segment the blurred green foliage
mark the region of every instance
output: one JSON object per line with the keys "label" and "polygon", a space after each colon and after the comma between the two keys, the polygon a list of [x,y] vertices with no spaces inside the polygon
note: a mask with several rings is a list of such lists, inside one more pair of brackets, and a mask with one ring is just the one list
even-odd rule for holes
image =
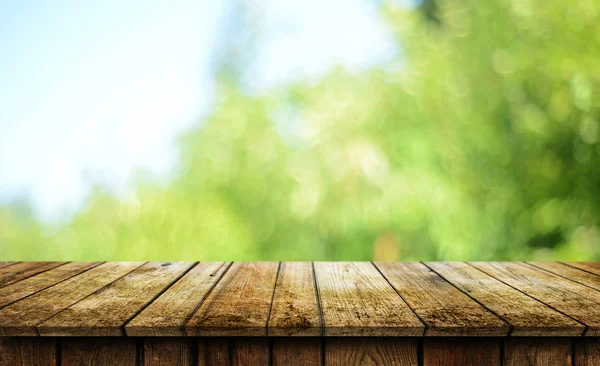
{"label": "blurred green foliage", "polygon": [[214,108],[209,116],[179,140],[180,156],[177,171],[168,183],[157,183],[150,179],[139,179],[133,196],[120,199],[99,188],[69,222],[43,226],[22,208],[11,205],[0,208],[0,255],[1,259],[129,260],[133,259],[190,260],[522,260],[600,260],[600,156],[599,131],[600,103],[600,2],[593,0],[569,2],[536,0],[426,1],[420,8],[408,9],[393,2],[381,4],[382,16],[394,30],[403,53],[388,65],[356,74],[336,68],[317,83],[297,83],[261,96],[247,94],[231,77],[220,81]]}

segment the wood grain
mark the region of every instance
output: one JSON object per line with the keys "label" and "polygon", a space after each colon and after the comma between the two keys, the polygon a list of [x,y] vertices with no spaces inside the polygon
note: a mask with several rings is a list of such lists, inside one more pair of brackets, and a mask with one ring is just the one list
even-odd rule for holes
{"label": "wood grain", "polygon": [[600,275],[600,262],[566,262],[565,264],[594,274],[599,275]]}
{"label": "wood grain", "polygon": [[197,352],[196,347],[197,341],[193,338],[168,337],[152,338],[145,338],[143,341],[143,350],[142,365],[147,366],[170,366],[172,365],[187,366],[197,365]]}
{"label": "wood grain", "polygon": [[229,267],[230,262],[204,262],[197,265],[166,291],[126,325],[125,329],[127,336],[185,336],[184,325],[214,286],[218,282]]}
{"label": "wood grain", "polygon": [[584,325],[558,312],[538,301],[463,262],[427,262],[426,264],[445,279],[509,323],[512,327],[511,336],[580,336],[585,329]]}
{"label": "wood grain", "polygon": [[417,340],[413,338],[368,337],[364,338],[336,338],[325,338],[325,364],[329,366],[376,365],[418,365],[417,344]]}
{"label": "wood grain", "polygon": [[0,309],[0,335],[24,336],[39,335],[36,326],[59,312],[123,276],[144,263],[138,262],[113,262],[101,265],[30,296]]}
{"label": "wood grain", "polygon": [[504,336],[508,334],[510,329],[506,323],[488,310],[476,302],[421,263],[379,262],[375,264],[396,290],[415,312],[426,324],[425,336]]}
{"label": "wood grain", "polygon": [[66,262],[21,262],[0,269],[0,288],[37,274],[62,265],[66,264]]}
{"label": "wood grain", "polygon": [[365,262],[315,262],[314,267],[320,296],[324,325],[324,335],[329,336],[419,336],[423,334],[424,326],[408,306],[371,263]]}
{"label": "wood grain", "polygon": [[56,339],[48,339],[25,337],[0,337],[0,366],[16,366],[20,365],[27,366],[31,365],[40,366],[53,366],[57,365],[56,348]]}
{"label": "wood grain", "polygon": [[497,338],[439,338],[425,338],[423,341],[423,366],[489,366],[501,364],[501,340]]}
{"label": "wood grain", "polygon": [[61,366],[98,366],[102,365],[119,366],[135,366],[137,355],[135,339],[127,338],[65,338],[61,340]]}
{"label": "wood grain", "polygon": [[0,307],[3,307],[18,300],[56,284],[60,282],[83,272],[100,264],[102,262],[72,262],[49,270],[4,287],[0,288]]}
{"label": "wood grain", "polygon": [[573,318],[589,327],[585,334],[587,336],[600,336],[600,292],[585,286],[558,276],[522,263],[510,262],[475,262],[471,265],[513,287],[565,314]]}
{"label": "wood grain", "polygon": [[529,262],[528,264],[534,266],[561,276],[571,280],[595,289],[600,291],[600,275],[596,275],[561,263],[555,262]]}
{"label": "wood grain", "polygon": [[271,354],[273,366],[302,365],[322,365],[323,356],[322,351],[324,342],[322,338],[313,338],[281,337],[273,340],[272,347],[272,354]]}
{"label": "wood grain", "polygon": [[275,262],[239,262],[234,263],[208,296],[197,311],[190,319],[185,327],[187,335],[196,336],[267,336],[267,325],[279,264]]}
{"label": "wood grain", "polygon": [[7,267],[18,263],[20,262],[0,262],[0,268],[1,268]]}
{"label": "wood grain", "polygon": [[198,366],[227,366],[231,365],[229,351],[229,340],[226,338],[217,337],[215,338],[198,338]]}
{"label": "wood grain", "polygon": [[600,338],[586,338],[582,339],[580,338],[573,341],[573,345],[574,365],[579,366],[596,366],[600,365]]}
{"label": "wood grain", "polygon": [[203,366],[262,366],[269,365],[269,344],[267,338],[262,337],[258,338],[232,338],[228,339],[220,338],[200,338],[198,345],[198,365]]}
{"label": "wood grain", "polygon": [[122,328],[126,322],[141,310],[188,269],[192,267],[195,263],[187,262],[149,262],[114,282],[66,309],[37,326],[40,335],[51,336],[115,336],[124,335]]}
{"label": "wood grain", "polygon": [[268,334],[271,336],[320,336],[322,331],[319,307],[312,264],[309,262],[285,262],[281,264],[277,282],[273,299],[273,303],[268,325]]}
{"label": "wood grain", "polygon": [[509,338],[505,341],[504,350],[504,360],[503,364],[507,366],[518,366],[522,365],[539,366],[568,366],[572,365],[572,346],[570,338]]}

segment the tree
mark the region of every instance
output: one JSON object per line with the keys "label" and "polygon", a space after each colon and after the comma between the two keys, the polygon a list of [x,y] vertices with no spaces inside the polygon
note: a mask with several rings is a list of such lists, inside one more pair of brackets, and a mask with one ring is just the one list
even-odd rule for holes
{"label": "tree", "polygon": [[[398,60],[362,73],[351,73],[337,67],[316,84],[297,83],[258,97],[245,92],[240,82],[240,65],[216,69],[232,77],[221,77],[214,109],[197,127],[181,136],[178,171],[166,185],[142,181],[131,199],[118,199],[99,189],[72,221],[50,231],[56,233],[35,245],[37,259],[67,259],[337,260],[600,259],[599,202],[600,177],[598,140],[600,35],[597,31],[600,4],[590,0],[576,2],[447,0],[434,2],[434,13],[404,8],[391,1],[381,6],[382,15],[394,29],[403,51]],[[5,257],[20,257],[19,242],[27,239],[23,230],[10,235]],[[40,243],[50,240],[52,251]]]}

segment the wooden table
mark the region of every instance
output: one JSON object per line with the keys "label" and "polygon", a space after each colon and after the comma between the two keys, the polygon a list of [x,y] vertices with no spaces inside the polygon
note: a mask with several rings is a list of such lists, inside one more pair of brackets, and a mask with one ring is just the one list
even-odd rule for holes
{"label": "wooden table", "polygon": [[253,263],[199,262],[108,262],[104,263],[58,262],[0,262],[0,365],[270,365],[422,365],[600,365],[600,263],[500,262],[487,263],[439,262],[411,263],[383,262],[267,262]]}

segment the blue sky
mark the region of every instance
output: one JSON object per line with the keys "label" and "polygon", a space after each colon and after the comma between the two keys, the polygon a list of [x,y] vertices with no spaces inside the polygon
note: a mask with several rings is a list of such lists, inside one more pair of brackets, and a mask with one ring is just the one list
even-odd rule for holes
{"label": "blue sky", "polygon": [[[126,1],[25,0],[0,2],[0,184],[0,202],[24,195],[30,198],[37,213],[43,220],[55,220],[76,209],[83,202],[93,183],[102,183],[120,194],[126,194],[135,169],[144,169],[165,176],[175,161],[175,136],[200,120],[210,107],[213,90],[211,67],[218,46],[231,2],[222,0],[200,1]],[[249,83],[254,90],[261,92],[298,78],[317,78],[337,63],[356,71],[388,59],[397,51],[386,27],[378,18],[376,9],[367,1],[355,0],[302,1],[276,0],[248,1],[260,19],[260,40]]]}

